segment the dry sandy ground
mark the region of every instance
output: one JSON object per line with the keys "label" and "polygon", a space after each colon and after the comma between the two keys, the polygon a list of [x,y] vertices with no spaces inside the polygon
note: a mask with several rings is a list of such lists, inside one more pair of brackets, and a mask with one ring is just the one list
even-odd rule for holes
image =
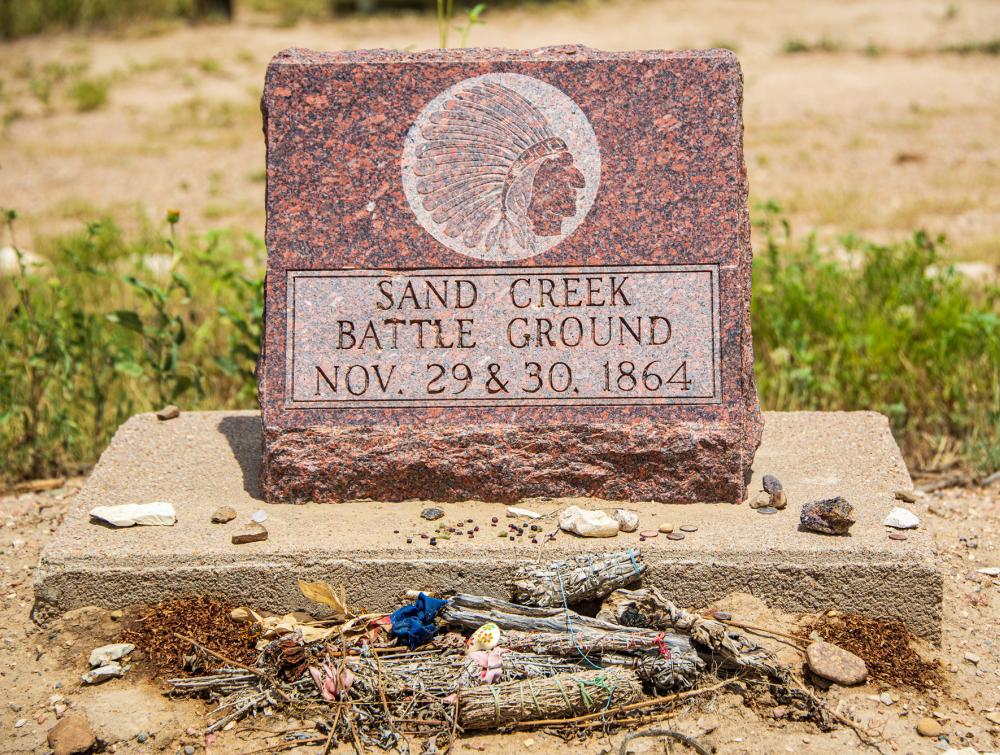
{"label": "dry sandy ground", "polygon": [[[116,639],[121,627],[107,610],[83,608],[42,627],[30,622],[33,572],[40,550],[50,538],[81,481],[77,480],[61,489],[41,494],[7,495],[0,502],[0,752],[33,753],[46,751],[46,732],[67,712],[83,713],[110,750],[120,753],[181,752],[187,745],[199,752],[232,753],[265,752],[281,741],[273,733],[301,727],[303,723],[277,716],[248,721],[208,741],[198,733],[207,710],[200,702],[167,700],[154,685],[144,682],[141,660],[125,678],[96,687],[82,687],[80,680],[90,649]],[[1000,564],[1000,486],[987,490],[955,490],[932,494],[911,507],[933,533],[945,582],[943,644],[940,649],[923,648],[926,656],[938,659],[946,670],[944,691],[928,693],[909,689],[889,689],[874,682],[855,689],[833,688],[825,695],[830,707],[852,719],[877,740],[882,753],[919,753],[969,748],[981,753],[1000,749],[1000,641],[995,629],[1000,616],[1000,580],[979,575],[977,569]],[[726,694],[680,707],[668,725],[723,753],[826,752],[863,751],[854,732],[846,728],[824,734],[809,724],[775,719],[776,710],[766,707],[751,712],[738,696]],[[463,738],[455,753],[571,752],[596,753],[617,752],[620,735],[609,739],[597,736],[567,745],[548,734],[535,732]],[[736,594],[714,605],[732,611],[735,620],[789,630],[793,617],[777,615],[752,596]],[[939,716],[946,738],[935,742],[916,735],[915,722],[925,715]],[[636,753],[667,752],[663,743],[647,738],[629,746]],[[784,662],[801,664],[799,653],[779,643],[768,643]],[[890,706],[880,701],[878,694],[888,691],[894,699]],[[144,745],[137,741],[140,731],[149,736]],[[302,746],[294,752],[316,752]]]}
{"label": "dry sandy ground", "polygon": [[[992,0],[870,0],[863,2],[780,0],[612,0],[486,11],[486,24],[471,31],[470,44],[519,47],[571,42],[609,49],[730,46],[742,57],[746,81],[747,157],[754,200],[776,199],[789,211],[800,233],[816,228],[825,240],[850,230],[880,239],[901,238],[919,227],[951,237],[955,257],[1000,263],[1000,63],[997,54],[940,52],[942,47],[1000,39],[1000,4]],[[122,35],[51,35],[4,45],[0,57],[0,205],[19,208],[31,233],[50,234],[106,211],[122,219],[163,218],[167,208],[181,208],[188,229],[229,226],[263,233],[263,153],[258,100],[267,61],[277,50],[294,45],[326,49],[376,47],[423,48],[437,45],[436,25],[431,16],[390,15],[279,28],[272,19],[244,18],[231,25],[196,28],[150,24]],[[90,112],[78,113],[71,92],[76,81],[101,76],[109,83],[108,104]],[[795,40],[817,49],[795,55],[783,51]]]}

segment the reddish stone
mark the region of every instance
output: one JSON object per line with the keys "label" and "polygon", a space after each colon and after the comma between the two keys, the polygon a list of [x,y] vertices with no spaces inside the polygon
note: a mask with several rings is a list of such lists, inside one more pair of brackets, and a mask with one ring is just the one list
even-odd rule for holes
{"label": "reddish stone", "polygon": [[525,496],[589,496],[627,500],[740,501],[762,427],[753,376],[749,312],[751,254],[742,143],[742,79],[737,59],[730,51],[605,53],[577,46],[524,51],[491,50],[408,53],[384,50],[325,54],[295,49],[278,54],[269,68],[263,104],[268,157],[265,343],[258,369],[264,429],[263,491],[271,501],[333,501],[356,498],[514,501]]}

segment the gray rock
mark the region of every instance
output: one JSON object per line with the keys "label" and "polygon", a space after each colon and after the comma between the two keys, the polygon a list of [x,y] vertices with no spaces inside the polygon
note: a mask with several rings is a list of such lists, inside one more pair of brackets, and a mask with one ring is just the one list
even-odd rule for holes
{"label": "gray rock", "polygon": [[768,474],[764,474],[762,482],[762,486],[765,492],[769,494],[783,490],[783,487],[780,481],[775,476]]}
{"label": "gray rock", "polygon": [[420,516],[426,520],[433,521],[441,518],[444,516],[444,512],[441,508],[431,507],[423,510]]}
{"label": "gray rock", "polygon": [[806,649],[807,662],[810,670],[817,676],[842,686],[853,686],[863,683],[867,678],[867,668],[863,660],[854,654],[826,641],[818,641],[810,644]]}
{"label": "gray rock", "polygon": [[91,670],[83,674],[81,678],[85,684],[99,684],[108,681],[109,679],[122,677],[124,673],[122,666],[118,663],[113,661]]}
{"label": "gray rock", "polygon": [[839,496],[835,498],[819,500],[808,502],[803,505],[800,516],[800,523],[804,529],[825,534],[838,535],[847,534],[850,528],[855,522],[853,507],[846,499]]}
{"label": "gray rock", "polygon": [[135,646],[129,643],[117,643],[101,646],[91,651],[89,658],[89,665],[93,668],[101,667],[113,661],[117,661],[134,650]]}
{"label": "gray rock", "polygon": [[898,529],[908,529],[917,528],[920,523],[920,518],[905,508],[899,507],[894,507],[889,513],[883,522],[883,526],[892,527]]}
{"label": "gray rock", "polygon": [[637,530],[639,525],[639,517],[635,512],[625,509],[616,509],[612,516],[613,519],[618,522],[620,531],[629,533]]}

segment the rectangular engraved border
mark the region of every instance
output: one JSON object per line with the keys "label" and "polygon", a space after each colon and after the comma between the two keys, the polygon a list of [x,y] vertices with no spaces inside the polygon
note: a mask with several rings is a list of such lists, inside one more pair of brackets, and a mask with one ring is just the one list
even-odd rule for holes
{"label": "rectangular engraved border", "polygon": [[[286,270],[286,359],[284,408],[289,409],[402,409],[444,407],[484,408],[505,407],[565,406],[706,405],[722,403],[720,327],[719,263],[683,265],[612,265],[462,268],[414,268]],[[481,398],[353,399],[340,401],[291,399],[294,377],[295,281],[301,277],[378,277],[403,274],[425,275],[546,275],[587,274],[588,272],[601,273],[656,274],[706,272],[710,274],[713,380],[713,391],[711,395],[687,397],[576,397],[502,398],[487,400]]]}

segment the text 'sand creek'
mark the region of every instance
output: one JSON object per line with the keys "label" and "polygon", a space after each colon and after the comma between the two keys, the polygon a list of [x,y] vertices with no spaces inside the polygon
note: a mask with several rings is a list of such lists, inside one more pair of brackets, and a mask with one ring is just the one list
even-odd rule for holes
{"label": "text 'sand creek'", "polygon": [[288,332],[285,405],[290,408],[427,406],[574,405],[720,403],[718,267],[714,265],[676,266],[469,269],[290,271],[287,278]]}

